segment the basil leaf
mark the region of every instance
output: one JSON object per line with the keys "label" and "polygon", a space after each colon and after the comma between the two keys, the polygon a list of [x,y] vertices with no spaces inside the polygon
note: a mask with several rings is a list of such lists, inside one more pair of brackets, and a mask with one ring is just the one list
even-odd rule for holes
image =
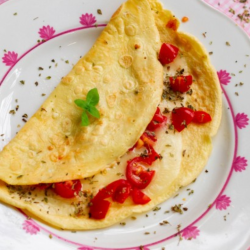
{"label": "basil leaf", "polygon": [[88,112],[94,117],[96,118],[100,118],[100,114],[98,110],[93,106],[89,106],[88,108]]}
{"label": "basil leaf", "polygon": [[74,101],[77,106],[83,109],[83,112],[81,118],[82,122],[81,123],[82,126],[88,126],[90,123],[89,118],[87,112],[91,115],[96,118],[100,118],[100,114],[98,110],[95,107],[95,105],[97,105],[99,101],[99,96],[97,88],[93,88],[95,89],[92,89],[87,93],[86,100],[77,99]]}
{"label": "basil leaf", "polygon": [[74,101],[77,106],[84,109],[88,109],[88,105],[89,106],[87,102],[84,100],[78,99]]}
{"label": "basil leaf", "polygon": [[84,126],[88,126],[90,124],[88,116],[86,112],[85,111],[82,113],[81,120],[82,120],[81,125]]}
{"label": "basil leaf", "polygon": [[99,94],[97,88],[93,88],[95,89],[91,89],[87,94],[87,97],[86,98],[87,104],[94,106],[98,104],[99,100]]}

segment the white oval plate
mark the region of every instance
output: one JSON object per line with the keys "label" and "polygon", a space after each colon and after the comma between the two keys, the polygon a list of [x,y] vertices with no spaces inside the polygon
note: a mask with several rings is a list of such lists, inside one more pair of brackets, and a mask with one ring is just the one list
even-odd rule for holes
{"label": "white oval plate", "polygon": [[[80,232],[59,231],[35,220],[30,220],[20,211],[0,203],[0,249],[61,249],[93,250],[98,249],[160,249],[164,247],[168,249],[247,249],[250,245],[250,197],[247,192],[250,188],[247,151],[250,147],[249,118],[250,70],[250,42],[246,35],[228,19],[198,0],[187,1],[183,0],[163,0],[165,7],[173,11],[178,18],[188,16],[190,21],[181,25],[181,30],[195,35],[205,46],[209,52],[213,52],[211,59],[218,72],[224,94],[223,99],[223,117],[220,129],[213,141],[213,152],[206,167],[196,182],[181,190],[176,197],[170,199],[159,206],[162,209],[137,216],[136,220],[128,218],[125,226],[118,224],[106,229]],[[0,151],[24,124],[22,115],[27,114],[29,118],[37,109],[60,80],[92,45],[113,13],[123,1],[119,0],[72,1],[62,0],[10,0],[0,6],[0,69]],[[167,213],[176,203],[188,208],[183,214]],[[163,220],[167,220],[171,224],[159,225]],[[102,15],[97,14],[97,9],[102,9]],[[15,110],[15,115],[9,114],[10,110]],[[44,70],[37,70],[40,66]],[[48,41],[41,42],[43,38]]]}

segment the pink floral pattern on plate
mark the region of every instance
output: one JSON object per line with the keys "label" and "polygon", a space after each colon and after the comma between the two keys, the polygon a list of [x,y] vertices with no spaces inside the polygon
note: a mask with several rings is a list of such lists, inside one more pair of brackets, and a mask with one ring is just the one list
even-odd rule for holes
{"label": "pink floral pattern on plate", "polygon": [[226,85],[229,83],[230,83],[231,77],[229,73],[225,70],[221,70],[217,72],[218,77],[221,84]]}
{"label": "pink floral pattern on plate", "polygon": [[9,1],[7,0],[0,0],[0,5],[3,4],[3,3]]}
{"label": "pink floral pattern on plate", "polygon": [[35,234],[40,231],[40,228],[34,224],[32,220],[25,220],[22,225],[23,225],[23,229],[28,233],[32,235]]}
{"label": "pink floral pattern on plate", "polygon": [[10,52],[5,53],[3,57],[2,58],[2,62],[7,66],[12,66],[17,62],[18,54],[13,51],[12,52],[8,51]]}
{"label": "pink floral pattern on plate", "polygon": [[241,172],[245,170],[246,170],[246,168],[248,165],[247,160],[243,157],[237,156],[239,157],[236,157],[235,161],[234,159],[233,167],[236,172]]}
{"label": "pink floral pattern on plate", "polygon": [[86,13],[87,14],[82,14],[82,16],[80,18],[80,22],[82,25],[87,27],[92,25],[96,23],[96,19],[94,15]]}
{"label": "pink floral pattern on plate", "polygon": [[249,0],[222,0],[224,1],[216,0],[203,0],[212,6],[220,11],[233,20],[236,24],[240,26],[245,30],[248,35],[250,35],[250,22],[249,22],[247,17],[248,17]]}
{"label": "pink floral pattern on plate", "polygon": [[241,129],[246,127],[249,123],[248,124],[249,119],[247,115],[244,113],[238,113],[236,116],[235,120],[237,127]]}
{"label": "pink floral pattern on plate", "polygon": [[216,207],[216,209],[221,210],[226,210],[230,205],[231,201],[230,197],[229,197],[225,195],[221,195],[216,201],[215,203]]}
{"label": "pink floral pattern on plate", "polygon": [[54,28],[48,25],[46,26],[44,26],[38,30],[40,31],[38,32],[41,38],[45,40],[47,40],[51,38],[52,38],[55,33],[55,32]]}
{"label": "pink floral pattern on plate", "polygon": [[195,239],[199,236],[200,230],[195,226],[190,226],[186,228],[185,228],[182,233],[182,237],[186,239],[187,240]]}

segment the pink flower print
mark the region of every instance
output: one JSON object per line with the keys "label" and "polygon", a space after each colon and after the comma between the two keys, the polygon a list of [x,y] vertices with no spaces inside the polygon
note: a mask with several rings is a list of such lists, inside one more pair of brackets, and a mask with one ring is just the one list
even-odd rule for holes
{"label": "pink flower print", "polygon": [[187,240],[196,239],[197,236],[198,238],[200,231],[196,226],[190,226],[186,228],[182,231],[182,237],[186,239]]}
{"label": "pink flower print", "polygon": [[7,66],[12,66],[17,62],[18,54],[13,51],[11,53],[10,50],[7,54],[6,52],[2,58],[2,62]]}
{"label": "pink flower print", "polygon": [[38,226],[36,226],[32,220],[25,220],[23,224],[21,225],[23,225],[23,229],[28,233],[32,235],[34,234],[38,234],[36,233],[40,231],[40,230]]}
{"label": "pink flower print", "polygon": [[3,3],[9,1],[7,0],[0,0],[0,5],[3,4]]}
{"label": "pink flower print", "polygon": [[90,26],[96,23],[96,20],[95,16],[94,16],[91,14],[85,13],[87,14],[82,14],[82,16],[80,18],[80,23],[84,26]]}
{"label": "pink flower print", "polygon": [[241,129],[246,127],[249,123],[248,124],[249,119],[247,115],[243,113],[238,113],[236,116],[235,121],[237,126]]}
{"label": "pink flower print", "polygon": [[45,40],[47,40],[53,37],[53,36],[55,32],[54,28],[48,25],[49,26],[44,26],[41,28],[40,28],[38,33],[39,33],[41,38]]}
{"label": "pink flower print", "polygon": [[233,166],[234,170],[237,172],[241,172],[245,170],[246,170],[246,168],[248,165],[247,160],[243,157],[238,156],[234,161]]}
{"label": "pink flower print", "polygon": [[221,210],[226,210],[228,206],[229,208],[231,201],[230,197],[226,196],[227,195],[223,195],[218,198],[217,199],[215,203],[216,205],[216,209]]}
{"label": "pink flower print", "polygon": [[226,84],[230,83],[231,77],[229,73],[225,70],[221,70],[217,72],[218,77],[221,84],[228,85]]}

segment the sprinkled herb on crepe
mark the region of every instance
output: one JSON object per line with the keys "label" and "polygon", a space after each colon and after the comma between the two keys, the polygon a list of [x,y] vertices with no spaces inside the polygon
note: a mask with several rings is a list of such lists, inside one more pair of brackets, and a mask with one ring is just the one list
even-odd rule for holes
{"label": "sprinkled herb on crepe", "polygon": [[[179,22],[170,11],[164,10],[161,4],[156,0],[145,0],[141,1],[129,0],[126,4],[133,2],[137,7],[142,5],[146,8],[138,12],[138,16],[142,11],[147,21],[153,14],[162,42],[163,46],[159,53],[159,60],[163,63],[164,85],[162,97],[143,133],[139,134],[137,142],[122,156],[108,168],[88,178],[73,180],[62,182],[29,186],[18,186],[8,185],[0,181],[0,199],[7,203],[23,209],[30,216],[35,215],[51,225],[65,229],[81,230],[102,228],[115,224],[132,215],[152,210],[156,211],[160,210],[159,204],[172,196],[182,187],[194,181],[206,164],[212,148],[211,137],[215,135],[220,123],[222,106],[221,101],[221,90],[216,72],[209,60],[208,55],[203,46],[193,37],[178,31]],[[179,204],[171,208],[172,212],[182,213],[188,209]],[[131,10],[129,4],[125,14],[130,16]],[[189,196],[195,191],[191,190]],[[126,225],[122,221],[120,225]],[[134,106],[138,105],[135,101]]]}

